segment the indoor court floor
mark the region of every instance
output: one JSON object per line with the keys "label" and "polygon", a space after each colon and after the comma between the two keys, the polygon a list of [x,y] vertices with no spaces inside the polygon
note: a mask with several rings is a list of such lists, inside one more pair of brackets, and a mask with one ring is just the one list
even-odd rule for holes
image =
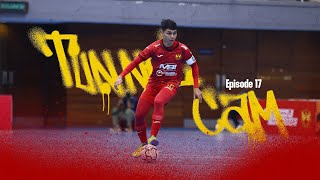
{"label": "indoor court floor", "polygon": [[[298,167],[310,160],[320,160],[319,155],[313,156],[312,152],[320,154],[319,138],[315,137],[310,138],[295,136],[284,139],[279,135],[267,135],[267,142],[263,143],[254,142],[248,142],[246,133],[234,134],[225,131],[215,136],[208,136],[196,129],[162,128],[158,135],[159,144],[158,148],[159,156],[155,162],[149,163],[139,158],[132,158],[131,154],[139,144],[138,137],[135,132],[113,132],[108,129],[100,128],[70,128],[66,129],[48,129],[0,131],[1,143],[0,151],[1,167],[6,172],[13,172],[7,177],[26,177],[43,179],[43,177],[55,179],[73,178],[78,179],[107,179],[111,178],[138,179],[234,179],[251,177],[256,178],[271,177],[275,170],[284,176],[292,171],[298,175],[303,175],[294,170],[302,170],[310,166],[307,170],[317,169],[317,166],[304,164],[302,169]],[[300,142],[312,142],[312,147],[307,144],[302,146]]]}

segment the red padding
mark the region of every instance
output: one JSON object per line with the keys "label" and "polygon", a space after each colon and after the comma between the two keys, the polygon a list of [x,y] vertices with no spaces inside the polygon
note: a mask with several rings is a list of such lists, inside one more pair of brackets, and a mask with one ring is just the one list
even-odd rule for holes
{"label": "red padding", "polygon": [[0,130],[11,130],[12,128],[12,96],[10,95],[0,95]]}

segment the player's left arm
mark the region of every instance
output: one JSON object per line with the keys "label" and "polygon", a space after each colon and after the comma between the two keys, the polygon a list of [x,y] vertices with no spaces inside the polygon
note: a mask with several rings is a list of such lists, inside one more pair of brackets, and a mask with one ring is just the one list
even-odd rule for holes
{"label": "player's left arm", "polygon": [[185,48],[185,52],[186,62],[190,67],[191,65],[193,78],[194,84],[194,98],[198,98],[200,103],[202,102],[202,93],[200,89],[199,90],[199,85],[198,81],[199,77],[199,69],[196,60],[189,49],[187,48]]}
{"label": "player's left arm", "polygon": [[194,82],[194,98],[198,98],[200,103],[202,102],[202,93],[200,89],[199,88],[198,81],[199,71],[197,63],[196,62],[191,65],[193,78]]}

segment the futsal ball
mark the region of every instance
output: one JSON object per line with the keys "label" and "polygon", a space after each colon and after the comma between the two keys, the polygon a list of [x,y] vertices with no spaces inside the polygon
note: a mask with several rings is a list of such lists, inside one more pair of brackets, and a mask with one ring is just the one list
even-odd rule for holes
{"label": "futsal ball", "polygon": [[158,155],[158,151],[156,147],[150,144],[143,146],[140,152],[141,158],[146,161],[149,162],[155,161],[157,159]]}

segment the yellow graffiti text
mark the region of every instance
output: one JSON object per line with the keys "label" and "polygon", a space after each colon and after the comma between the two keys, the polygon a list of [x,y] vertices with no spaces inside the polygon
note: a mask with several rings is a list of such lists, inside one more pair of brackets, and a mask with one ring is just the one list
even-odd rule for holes
{"label": "yellow graffiti text", "polygon": [[[57,56],[64,86],[68,88],[76,87],[92,95],[101,94],[103,102],[103,112],[105,108],[104,104],[104,95],[108,95],[108,115],[110,107],[110,93],[112,92],[121,97],[125,95],[125,89],[129,90],[130,93],[135,94],[137,90],[134,79],[139,83],[142,88],[145,88],[148,82],[148,79],[152,72],[151,58],[141,63],[134,69],[126,76],[124,85],[120,85],[119,90],[115,90],[113,85],[118,76],[110,50],[103,50],[99,55],[94,49],[87,52],[81,51],[78,41],[78,36],[74,34],[60,34],[59,31],[54,31],[48,35],[42,28],[34,27],[29,32],[29,37],[34,47],[40,52],[47,57],[51,57],[54,53],[49,47],[47,41],[53,41],[55,52]],[[255,94],[253,91],[238,95],[223,93],[218,94],[214,88],[208,87],[203,89],[203,97],[204,101],[212,111],[219,109],[219,104],[224,108],[221,116],[218,120],[218,128],[214,131],[210,130],[204,125],[200,115],[200,106],[198,98],[193,101],[192,111],[194,121],[201,132],[210,136],[218,134],[225,129],[233,133],[239,133],[244,131],[247,133],[250,140],[262,142],[266,140],[266,135],[261,123],[260,119],[268,120],[273,112],[274,114],[279,132],[283,137],[287,137],[288,133],[281,117],[273,91],[267,91],[266,106],[265,110],[261,107]],[[142,51],[138,49],[134,50],[131,55],[124,49],[118,49],[117,56],[122,70]],[[242,129],[236,129],[229,123],[228,118],[230,111],[237,111],[243,120],[244,124]],[[183,70],[185,76],[180,86],[193,86],[192,72],[190,66],[185,66]],[[240,106],[229,106],[232,101],[241,101]],[[67,54],[65,51],[62,41],[68,41]],[[200,86],[205,81],[200,78]],[[67,56],[71,58],[71,60],[67,60]],[[251,116],[249,112],[250,107]]]}

